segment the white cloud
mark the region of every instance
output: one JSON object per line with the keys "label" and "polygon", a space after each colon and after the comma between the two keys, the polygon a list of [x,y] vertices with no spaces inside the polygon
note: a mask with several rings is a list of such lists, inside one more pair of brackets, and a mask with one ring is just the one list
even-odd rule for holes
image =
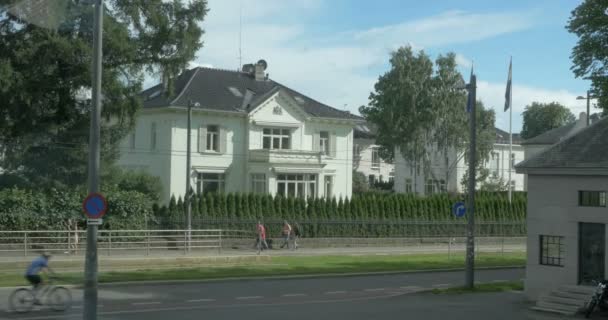
{"label": "white cloud", "polygon": [[[226,69],[237,69],[239,65],[239,12],[242,12],[242,63],[254,62],[261,58],[268,60],[270,77],[318,100],[341,109],[346,105],[348,110],[357,113],[358,107],[368,102],[368,97],[379,74],[385,68],[389,52],[399,46],[409,44],[418,49],[473,42],[523,30],[532,26],[538,19],[534,13],[520,12],[476,13],[457,11],[446,12],[433,16],[391,25],[380,26],[366,30],[352,30],[336,31],[331,34],[317,33],[306,23],[325,7],[327,0],[243,0],[239,1],[209,0],[210,13],[203,25],[205,29],[204,45],[193,65],[209,65]],[[577,113],[585,103],[576,100],[572,92],[514,85],[514,133],[521,128],[521,112],[524,106],[534,101],[557,101],[573,108],[573,113]],[[501,111],[504,104],[504,83],[479,82],[478,98],[497,109],[497,126],[508,129],[508,114]],[[472,62],[465,56],[457,54],[457,62],[460,67],[470,68]]]}
{"label": "white cloud", "polygon": [[[522,113],[526,106],[534,102],[558,102],[564,105],[570,109],[577,118],[580,112],[586,112],[586,101],[576,100],[577,94],[566,90],[552,90],[530,86],[514,84],[512,93],[513,103],[512,102],[513,110],[513,132],[519,132],[522,127]],[[505,95],[506,83],[491,83],[483,81],[478,81],[477,99],[483,101],[485,105],[493,108],[496,112],[496,126],[502,129],[508,130],[509,124],[509,113],[504,111]]]}

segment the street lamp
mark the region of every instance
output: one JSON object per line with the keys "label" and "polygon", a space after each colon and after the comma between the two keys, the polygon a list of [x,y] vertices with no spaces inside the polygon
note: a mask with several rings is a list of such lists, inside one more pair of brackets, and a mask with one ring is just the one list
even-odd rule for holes
{"label": "street lamp", "polygon": [[184,199],[187,205],[187,251],[191,251],[191,233],[192,225],[190,193],[191,186],[190,182],[191,168],[191,128],[192,108],[195,107],[197,108],[200,107],[200,103],[191,100],[188,102],[187,113],[187,148],[186,181],[186,186]]}
{"label": "street lamp", "polygon": [[588,127],[590,124],[590,99],[594,99],[598,98],[595,96],[591,96],[590,90],[587,90],[586,97],[580,96],[577,97],[576,100],[586,100],[587,113],[587,117],[586,124]]}

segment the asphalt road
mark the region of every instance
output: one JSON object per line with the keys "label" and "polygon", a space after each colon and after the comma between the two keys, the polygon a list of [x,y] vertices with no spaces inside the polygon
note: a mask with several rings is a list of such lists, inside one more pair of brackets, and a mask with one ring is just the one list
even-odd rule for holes
{"label": "asphalt road", "polygon": [[[514,293],[461,295],[435,295],[419,292],[431,288],[462,285],[464,272],[443,272],[439,273],[422,273],[349,277],[226,281],[171,284],[149,284],[121,285],[101,287],[99,291],[99,319],[143,319],[147,320],[166,319],[307,319],[349,319],[353,320],[391,318],[428,319],[524,319],[526,307],[521,294]],[[67,312],[57,313],[41,308],[26,314],[0,313],[0,317],[8,319],[76,319],[82,317],[82,291],[74,290],[74,307]],[[519,280],[524,276],[524,269],[478,270],[476,280],[482,282]],[[0,295],[5,308],[7,293]]]}

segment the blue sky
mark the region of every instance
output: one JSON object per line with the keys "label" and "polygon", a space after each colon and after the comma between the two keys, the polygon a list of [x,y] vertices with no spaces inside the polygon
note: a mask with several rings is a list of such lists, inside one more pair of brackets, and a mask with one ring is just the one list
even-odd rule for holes
{"label": "blue sky", "polygon": [[568,106],[576,114],[584,110],[584,102],[574,99],[586,91],[588,82],[573,77],[569,56],[577,39],[565,29],[570,13],[580,1],[559,0],[511,1],[440,1],[381,0],[369,1],[347,0],[209,0],[210,11],[205,23],[204,45],[193,64],[228,69],[238,69],[239,27],[239,12],[242,12],[242,38],[241,42],[243,63],[254,62],[261,58],[268,60],[268,71],[271,78],[330,105],[356,113],[359,106],[368,102],[368,97],[378,76],[387,71],[389,52],[400,46],[409,44],[428,53],[433,57],[440,53],[456,52],[462,72],[468,74],[472,60],[479,80],[478,98],[497,110],[497,126],[508,130],[508,115],[502,112],[509,57],[513,56],[514,105],[513,120],[513,132],[521,130],[521,113],[526,105],[534,101],[558,101]]}

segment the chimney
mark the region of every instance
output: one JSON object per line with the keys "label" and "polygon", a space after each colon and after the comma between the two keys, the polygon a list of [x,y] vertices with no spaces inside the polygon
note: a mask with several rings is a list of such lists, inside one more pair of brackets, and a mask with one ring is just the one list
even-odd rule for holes
{"label": "chimney", "polygon": [[267,63],[265,60],[261,59],[255,64],[255,70],[254,77],[256,81],[262,81],[266,80],[265,71],[267,67]]}

